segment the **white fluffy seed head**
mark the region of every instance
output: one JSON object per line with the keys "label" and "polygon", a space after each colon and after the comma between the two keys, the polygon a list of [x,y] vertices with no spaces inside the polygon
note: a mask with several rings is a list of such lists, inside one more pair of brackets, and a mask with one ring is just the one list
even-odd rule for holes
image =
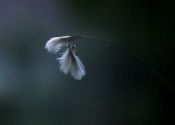
{"label": "white fluffy seed head", "polygon": [[71,55],[70,57],[69,50],[67,49],[60,58],[58,58],[60,65],[60,69],[63,73],[68,74],[69,70],[70,71],[72,64]]}
{"label": "white fluffy seed head", "polygon": [[79,57],[75,55],[75,59],[76,63],[72,66],[71,71],[70,71],[72,76],[76,79],[79,80],[81,80],[84,75],[86,74],[84,65],[83,64],[79,58]]}
{"label": "white fluffy seed head", "polygon": [[79,58],[79,57],[75,55],[75,51],[72,51],[69,47],[63,54],[61,57],[62,58],[58,58],[60,65],[60,69],[63,73],[68,74],[70,72],[73,77],[77,80],[81,80],[84,75],[86,74],[84,65],[83,64]]}
{"label": "white fluffy seed head", "polygon": [[54,37],[52,38],[48,41],[47,42],[45,46],[45,48],[46,48],[48,52],[54,53],[54,54],[61,50],[66,44],[67,41],[68,43],[68,40],[72,37],[70,36],[64,36],[60,37]]}

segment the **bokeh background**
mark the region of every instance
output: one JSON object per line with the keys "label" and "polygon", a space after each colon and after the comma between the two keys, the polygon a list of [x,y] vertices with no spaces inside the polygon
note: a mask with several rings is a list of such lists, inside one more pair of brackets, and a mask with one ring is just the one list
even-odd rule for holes
{"label": "bokeh background", "polygon": [[120,43],[128,48],[146,63],[150,65],[162,75],[166,78],[170,85],[175,88],[174,82],[175,64],[174,56],[175,50],[174,36],[175,8],[167,1],[162,2],[158,1],[142,1],[136,0],[132,1],[114,0],[12,0],[0,0],[0,125],[161,125],[159,124],[173,125],[174,121],[174,105],[175,95],[160,78],[137,60],[119,47],[112,47],[107,44],[98,42],[94,40],[81,40],[77,41],[78,50],[77,54],[81,59],[86,67],[87,75],[80,81],[76,81],[69,75],[66,76],[59,71],[59,65],[55,58],[56,56],[49,54],[44,48],[46,41],[52,37],[72,34],[77,35],[93,36],[113,40]]}

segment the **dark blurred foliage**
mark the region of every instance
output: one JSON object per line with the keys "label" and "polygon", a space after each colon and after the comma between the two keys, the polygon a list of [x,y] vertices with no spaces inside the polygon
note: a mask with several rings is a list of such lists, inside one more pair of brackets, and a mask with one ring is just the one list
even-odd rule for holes
{"label": "dark blurred foliage", "polygon": [[58,63],[53,55],[46,52],[44,48],[46,41],[52,37],[56,36],[73,34],[77,35],[94,36],[113,40],[120,43],[128,48],[146,63],[150,65],[162,75],[168,81],[171,86],[175,88],[175,82],[174,78],[175,70],[175,61],[174,56],[175,50],[174,35],[175,9],[172,2],[166,1],[143,1],[136,0],[132,1],[114,0],[35,0],[15,0],[11,1],[5,0],[0,0],[0,13],[1,17],[0,24],[0,112],[0,125],[159,125],[163,124],[170,125],[174,125],[174,100],[175,95],[159,77],[150,70],[150,69],[120,48],[112,47],[108,44],[96,42],[95,40],[83,40],[77,41],[78,50],[77,54],[86,66],[87,74],[81,81],[75,81],[71,76],[60,73]]}

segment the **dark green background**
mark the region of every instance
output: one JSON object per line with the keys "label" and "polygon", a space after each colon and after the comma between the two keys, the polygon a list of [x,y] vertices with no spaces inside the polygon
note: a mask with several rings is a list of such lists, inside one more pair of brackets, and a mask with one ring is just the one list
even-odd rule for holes
{"label": "dark green background", "polygon": [[150,65],[162,75],[166,78],[170,85],[175,88],[174,82],[175,66],[174,54],[175,50],[174,35],[175,9],[172,3],[156,1],[147,1],[101,0],[15,0],[11,1],[5,0],[0,0],[0,98],[0,125],[158,125],[162,124],[171,125],[174,123],[174,100],[175,94],[167,88],[166,84],[161,81],[159,77],[138,61],[136,59],[120,48],[114,47],[104,43],[100,43],[94,40],[81,40],[77,41],[78,50],[77,54],[81,59],[86,67],[87,75],[80,81],[76,81],[69,75],[66,76],[59,71],[59,65],[54,56],[48,53],[44,48],[46,42],[52,37],[72,34],[98,37],[113,40],[120,43],[128,48],[146,63]]}

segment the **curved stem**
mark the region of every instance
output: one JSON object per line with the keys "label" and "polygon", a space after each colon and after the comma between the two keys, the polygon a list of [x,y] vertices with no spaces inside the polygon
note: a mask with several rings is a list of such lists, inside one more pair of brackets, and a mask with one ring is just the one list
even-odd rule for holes
{"label": "curved stem", "polygon": [[175,94],[175,90],[163,76],[156,70],[150,65],[145,63],[144,61],[132,52],[126,47],[122,45],[119,43],[113,41],[100,38],[95,37],[83,36],[77,36],[78,38],[85,39],[89,39],[96,40],[109,44],[113,46],[118,47],[125,51],[130,55],[132,56],[145,66],[157,76],[158,76],[161,81],[165,83],[170,90]]}

